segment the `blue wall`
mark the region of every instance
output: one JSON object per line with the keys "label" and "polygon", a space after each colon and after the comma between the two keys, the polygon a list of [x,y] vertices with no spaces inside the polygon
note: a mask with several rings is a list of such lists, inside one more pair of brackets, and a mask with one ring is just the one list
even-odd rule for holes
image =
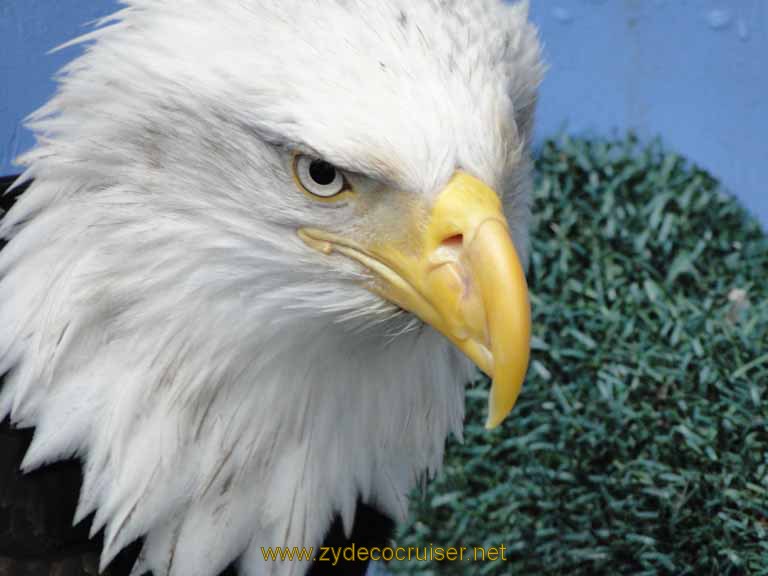
{"label": "blue wall", "polygon": [[[670,147],[688,156],[717,175],[764,223],[768,224],[768,143],[768,0],[531,0],[533,20],[540,26],[550,69],[542,90],[537,137],[555,134],[562,129],[583,134],[607,134],[633,127],[644,138],[659,134]],[[15,171],[11,159],[32,145],[31,135],[19,125],[24,116],[43,104],[52,91],[51,75],[73,55],[74,49],[46,56],[49,49],[85,31],[83,23],[110,13],[117,6],[115,0],[0,0],[0,174]]]}
{"label": "blue wall", "polygon": [[18,154],[30,148],[33,143],[32,135],[21,124],[24,117],[46,102],[53,92],[54,85],[50,78],[78,52],[72,49],[51,55],[47,54],[51,49],[87,31],[86,23],[115,11],[118,2],[111,0],[0,0],[0,175],[19,172],[11,162]]}
{"label": "blue wall", "polygon": [[614,129],[634,129],[645,138],[661,135],[665,143],[710,170],[768,226],[768,35],[768,0],[573,0],[569,1],[531,0],[532,16],[540,28],[551,68],[543,86],[537,134],[550,135],[564,127],[570,132],[610,134]]}

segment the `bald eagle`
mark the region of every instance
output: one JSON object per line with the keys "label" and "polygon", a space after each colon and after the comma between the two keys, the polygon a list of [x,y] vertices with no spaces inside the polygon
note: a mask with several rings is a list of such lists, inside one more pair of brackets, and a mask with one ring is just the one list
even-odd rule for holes
{"label": "bald eagle", "polygon": [[92,515],[91,535],[103,530],[100,570],[133,541],[143,542],[133,573],[160,576],[213,576],[233,562],[241,576],[305,574],[311,562],[265,561],[264,547],[320,545],[335,517],[349,535],[360,502],[399,522],[407,515],[407,496],[416,483],[439,470],[448,434],[461,436],[464,386],[476,365],[492,377],[486,426],[498,426],[516,402],[528,363],[530,319],[524,272],[531,182],[529,148],[537,88],[542,70],[536,30],[527,22],[527,5],[490,0],[123,0],[124,8],[72,43],[84,43],[86,51],[62,70],[56,95],[29,119],[38,145],[21,159],[28,187],[1,221],[0,234],[8,242],[0,254],[0,418],[35,432],[20,466],[25,473],[68,458],[82,462],[82,481],[74,523]]}

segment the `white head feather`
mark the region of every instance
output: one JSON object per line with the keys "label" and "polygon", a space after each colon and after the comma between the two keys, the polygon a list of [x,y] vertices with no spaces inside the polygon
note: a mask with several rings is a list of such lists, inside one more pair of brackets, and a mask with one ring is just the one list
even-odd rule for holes
{"label": "white head feather", "polygon": [[86,52],[62,72],[58,94],[32,118],[39,145],[23,159],[33,184],[4,219],[0,231],[10,242],[0,255],[0,371],[8,373],[0,397],[0,416],[37,429],[23,466],[27,470],[58,459],[79,456],[86,474],[77,519],[95,511],[94,531],[106,527],[103,564],[137,536],[146,538],[139,567],[157,575],[212,576],[239,556],[242,575],[299,574],[303,567],[261,561],[260,546],[318,544],[335,512],[351,527],[357,497],[373,502],[398,519],[406,514],[406,496],[420,475],[438,470],[447,433],[461,434],[464,383],[470,378],[471,365],[442,337],[359,286],[362,269],[338,258],[325,258],[305,246],[294,233],[301,225],[341,230],[370,224],[344,209],[327,210],[296,191],[288,169],[291,150],[309,151],[354,171],[427,196],[436,192],[459,166],[502,191],[517,249],[525,255],[530,181],[527,147],[540,72],[538,43],[524,4],[506,5],[496,0],[247,0],[129,0],[127,7],[78,42],[87,42]]}

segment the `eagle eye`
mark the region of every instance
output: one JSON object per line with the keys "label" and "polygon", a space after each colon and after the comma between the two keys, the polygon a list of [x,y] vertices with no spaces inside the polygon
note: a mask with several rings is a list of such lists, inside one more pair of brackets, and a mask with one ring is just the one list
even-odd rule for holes
{"label": "eagle eye", "polygon": [[297,155],[294,160],[293,170],[296,181],[304,191],[316,197],[328,199],[336,196],[348,188],[347,182],[342,172],[332,164],[324,160],[304,155]]}

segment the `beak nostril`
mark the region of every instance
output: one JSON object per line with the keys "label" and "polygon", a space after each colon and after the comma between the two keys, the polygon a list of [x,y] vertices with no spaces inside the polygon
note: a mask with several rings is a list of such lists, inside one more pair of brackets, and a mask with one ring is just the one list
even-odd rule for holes
{"label": "beak nostril", "polygon": [[433,265],[441,265],[446,263],[459,261],[463,252],[463,247],[464,239],[463,234],[458,233],[447,237],[440,242],[430,259]]}
{"label": "beak nostril", "polygon": [[459,233],[460,234],[455,234],[449,237],[442,241],[441,245],[445,247],[454,248],[460,248],[463,244],[463,235]]}

